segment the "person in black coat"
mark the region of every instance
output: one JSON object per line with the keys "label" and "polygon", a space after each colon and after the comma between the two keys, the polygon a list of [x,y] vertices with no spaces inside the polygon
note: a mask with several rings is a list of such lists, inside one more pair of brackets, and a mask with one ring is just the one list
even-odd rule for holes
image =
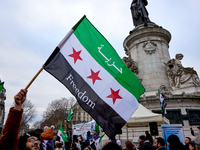
{"label": "person in black coat", "polygon": [[150,140],[148,141],[152,144],[151,145],[153,144],[153,139],[151,135],[150,135],[148,131],[145,131],[146,136],[146,140]]}
{"label": "person in black coat", "polygon": [[146,140],[145,135],[142,135],[140,136],[138,142],[139,140],[139,145],[138,149],[141,150],[153,150],[153,148],[150,142],[148,141],[150,140]]}
{"label": "person in black coat", "polygon": [[169,136],[167,140],[169,146],[169,150],[184,150],[185,149],[184,145],[180,142],[180,140],[178,136],[172,134],[172,135]]}

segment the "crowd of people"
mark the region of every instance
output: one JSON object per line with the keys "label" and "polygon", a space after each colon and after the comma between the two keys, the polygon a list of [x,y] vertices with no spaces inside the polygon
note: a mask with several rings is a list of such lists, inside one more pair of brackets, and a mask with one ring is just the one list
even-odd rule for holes
{"label": "crowd of people", "polygon": [[[85,140],[80,134],[77,138],[74,134],[72,142],[66,142],[64,143],[60,142],[60,139],[53,140],[53,135],[45,133],[50,131],[45,130],[38,129],[30,131],[19,137],[19,132],[20,124],[22,117],[23,111],[21,107],[26,98],[27,90],[21,89],[14,97],[15,104],[14,107],[10,108],[9,112],[2,134],[0,138],[0,150],[97,150],[95,141],[101,137],[94,131],[92,136],[89,130]],[[166,141],[161,137],[157,137],[153,140],[152,136],[150,135],[148,131],[145,131],[145,135],[140,135],[138,141],[139,145],[137,146],[131,141],[125,141],[125,148],[122,148],[121,141],[114,138],[108,140],[106,144],[103,145],[102,150],[166,150],[166,143],[168,144],[169,150],[199,150],[200,138],[200,126],[198,126],[199,132],[195,133],[191,127],[191,134],[196,137],[193,142],[190,137],[185,137],[185,144],[181,143],[178,136],[172,134],[168,137]],[[49,137],[44,140],[44,136]],[[49,127],[49,130],[51,130],[52,127]]]}

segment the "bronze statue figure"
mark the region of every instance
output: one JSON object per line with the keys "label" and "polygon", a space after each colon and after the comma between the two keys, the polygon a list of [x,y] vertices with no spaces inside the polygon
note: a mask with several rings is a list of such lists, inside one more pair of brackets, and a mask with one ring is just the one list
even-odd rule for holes
{"label": "bronze statue figure", "polygon": [[146,7],[148,3],[147,0],[133,0],[131,4],[131,9],[130,7],[131,11],[133,20],[133,23],[135,27],[139,25],[144,24],[144,26],[148,26],[149,25],[146,23],[150,23],[150,21],[148,17],[148,13],[145,7],[145,5]]}

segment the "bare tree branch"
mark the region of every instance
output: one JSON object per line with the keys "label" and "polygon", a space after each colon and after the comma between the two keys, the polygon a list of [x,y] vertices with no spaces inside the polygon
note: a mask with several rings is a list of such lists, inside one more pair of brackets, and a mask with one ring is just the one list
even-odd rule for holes
{"label": "bare tree branch", "polygon": [[65,120],[67,117],[68,112],[71,106],[76,102],[74,98],[70,97],[71,98],[63,98],[54,100],[50,103],[48,105],[46,109],[43,113],[42,117],[43,117],[41,125],[41,129],[42,128],[47,125],[48,126],[49,126],[55,123],[55,122],[57,123]]}

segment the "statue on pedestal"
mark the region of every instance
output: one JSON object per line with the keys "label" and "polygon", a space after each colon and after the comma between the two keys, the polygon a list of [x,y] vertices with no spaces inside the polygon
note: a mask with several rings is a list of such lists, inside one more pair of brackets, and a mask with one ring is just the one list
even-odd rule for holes
{"label": "statue on pedestal", "polygon": [[182,60],[183,56],[182,54],[176,54],[176,58],[174,59],[169,60],[166,64],[165,62],[166,68],[166,72],[168,76],[170,84],[170,85],[172,88],[173,89],[189,87],[194,86],[200,86],[200,81],[196,71],[192,68],[186,67],[188,68],[183,67],[180,60]]}
{"label": "statue on pedestal", "polygon": [[148,13],[145,7],[145,5],[146,7],[148,3],[147,0],[133,0],[131,4],[131,7],[130,7],[132,15],[133,21],[135,27],[139,25],[144,24],[144,26],[148,26],[147,22],[148,23],[150,23],[150,21],[148,17]]}

